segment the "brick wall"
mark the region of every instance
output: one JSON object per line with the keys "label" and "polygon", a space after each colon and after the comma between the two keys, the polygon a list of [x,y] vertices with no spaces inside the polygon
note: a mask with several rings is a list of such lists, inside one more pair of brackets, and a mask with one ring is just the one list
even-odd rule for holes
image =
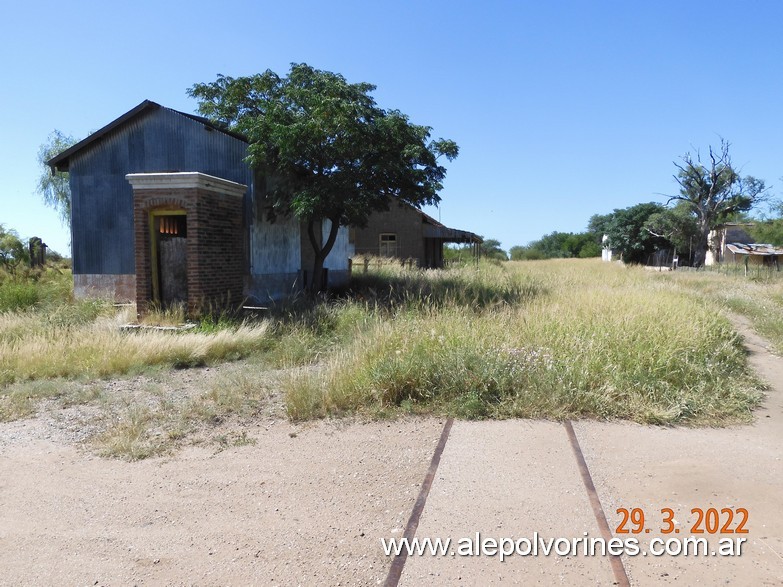
{"label": "brick wall", "polygon": [[214,190],[197,187],[155,188],[134,186],[134,210],[136,281],[136,300],[139,313],[146,312],[153,297],[152,284],[152,265],[149,220],[151,211],[182,210],[186,213],[187,239],[187,263],[188,309],[191,314],[198,314],[206,310],[215,310],[239,305],[243,299],[243,284],[245,261],[243,243],[242,198],[230,193],[219,193]]}
{"label": "brick wall", "polygon": [[375,212],[370,216],[367,227],[362,229],[356,229],[354,242],[356,255],[368,254],[379,256],[379,238],[381,233],[392,233],[397,235],[397,257],[403,259],[414,258],[420,266],[425,264],[425,257],[422,215],[408,206],[402,206],[393,202],[387,212]]}

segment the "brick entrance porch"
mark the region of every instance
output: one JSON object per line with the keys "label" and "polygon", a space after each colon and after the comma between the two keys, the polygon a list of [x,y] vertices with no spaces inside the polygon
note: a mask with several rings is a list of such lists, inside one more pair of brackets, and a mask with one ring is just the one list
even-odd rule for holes
{"label": "brick entrance porch", "polygon": [[[188,313],[194,316],[208,310],[238,306],[243,300],[243,277],[246,264],[243,219],[243,197],[247,189],[245,185],[197,172],[176,172],[172,173],[142,173],[125,175],[133,188],[137,311],[141,314],[147,313],[151,304],[164,302],[162,285],[167,275],[161,275],[162,268],[158,246],[162,234],[178,231],[185,242],[183,256],[186,260],[186,282],[180,290],[185,294]],[[160,221],[167,217],[179,217],[178,222]]]}

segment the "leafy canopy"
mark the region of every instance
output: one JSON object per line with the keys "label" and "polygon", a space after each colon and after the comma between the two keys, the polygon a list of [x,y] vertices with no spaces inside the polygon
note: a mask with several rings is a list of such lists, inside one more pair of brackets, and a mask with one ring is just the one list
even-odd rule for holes
{"label": "leafy canopy", "polygon": [[747,211],[757,204],[766,199],[768,190],[764,181],[750,176],[742,177],[738,171],[734,169],[729,152],[730,144],[722,138],[718,149],[709,148],[708,157],[703,160],[697,151],[695,158],[689,153],[682,157],[682,163],[674,163],[678,171],[674,177],[680,187],[679,194],[670,197],[670,201],[683,202],[696,218],[697,234],[695,245],[694,266],[702,266],[705,260],[710,230],[729,220],[736,214]]}
{"label": "leafy canopy", "polygon": [[370,94],[376,87],[367,83],[349,83],[339,74],[315,69],[306,64],[293,64],[287,76],[282,77],[271,71],[247,77],[234,78],[220,75],[215,82],[194,85],[187,93],[198,100],[201,114],[247,137],[249,141],[248,163],[266,176],[267,201],[272,217],[293,215],[302,220],[330,219],[336,225],[365,226],[371,212],[386,209],[393,198],[415,206],[437,203],[446,171],[437,161],[441,155],[450,160],[458,155],[458,147],[452,140],[430,140],[431,128],[414,124],[400,111],[380,109]]}
{"label": "leafy canopy", "polygon": [[684,202],[678,202],[674,207],[665,209],[650,215],[642,227],[653,236],[667,240],[679,252],[691,251],[694,240],[698,238],[698,227],[696,219],[688,205]]}
{"label": "leafy canopy", "polygon": [[0,268],[4,269],[9,272],[13,272],[20,263],[29,261],[29,257],[27,249],[16,231],[12,229],[7,229],[4,225],[0,224]]}
{"label": "leafy canopy", "polygon": [[696,216],[699,221],[708,224],[710,228],[729,219],[732,214],[749,210],[756,204],[763,200],[767,191],[764,181],[750,176],[743,177],[733,167],[729,151],[730,143],[722,139],[718,150],[710,146],[708,158],[703,162],[698,151],[695,157],[689,153],[683,156],[682,163],[674,163],[678,171],[674,177],[680,187],[679,194],[670,197],[670,201],[679,201],[685,203]]}
{"label": "leafy canopy", "polygon": [[589,258],[601,255],[601,248],[599,244],[600,236],[590,232],[579,233],[561,232],[555,231],[542,237],[538,240],[530,242],[527,246],[515,246],[510,249],[511,260],[533,260],[557,258]]}
{"label": "leafy canopy", "polygon": [[783,246],[783,201],[775,203],[772,208],[775,213],[774,217],[762,218],[753,221],[753,225],[749,230],[756,242],[770,244],[777,246]]}
{"label": "leafy canopy", "polygon": [[59,214],[63,223],[70,224],[71,216],[71,196],[68,172],[52,171],[47,162],[78,142],[74,137],[65,134],[58,130],[54,130],[47,138],[46,142],[39,147],[38,160],[40,171],[36,192],[41,196],[45,204],[55,209]]}
{"label": "leafy canopy", "polygon": [[501,260],[507,260],[508,256],[505,250],[502,249],[500,240],[494,239],[482,239],[482,243],[480,245],[481,255],[486,258]]}
{"label": "leafy canopy", "polygon": [[663,248],[667,248],[669,244],[667,240],[645,229],[645,225],[653,215],[664,213],[666,209],[662,204],[651,202],[638,204],[624,209],[615,209],[611,214],[603,215],[595,215],[589,220],[588,230],[594,233],[607,235],[609,247],[621,253],[623,261],[633,263],[645,263],[651,254]]}

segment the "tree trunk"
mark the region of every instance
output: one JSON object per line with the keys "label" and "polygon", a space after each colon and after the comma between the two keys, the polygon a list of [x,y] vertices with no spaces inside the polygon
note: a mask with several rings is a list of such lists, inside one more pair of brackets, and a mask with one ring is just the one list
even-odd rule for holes
{"label": "tree trunk", "polygon": [[[329,219],[331,224],[328,238],[322,248],[319,244],[320,239],[316,238],[315,225],[316,219],[310,219],[308,222],[308,236],[314,251],[314,263],[312,277],[307,289],[312,293],[319,293],[324,289],[322,285],[324,265],[325,260],[332,249],[336,239],[339,229],[339,222],[333,219]],[[319,223],[319,229],[323,224]]]}
{"label": "tree trunk", "polygon": [[693,266],[699,268],[704,266],[706,258],[706,254],[709,247],[709,238],[710,228],[709,224],[700,222],[693,255]]}

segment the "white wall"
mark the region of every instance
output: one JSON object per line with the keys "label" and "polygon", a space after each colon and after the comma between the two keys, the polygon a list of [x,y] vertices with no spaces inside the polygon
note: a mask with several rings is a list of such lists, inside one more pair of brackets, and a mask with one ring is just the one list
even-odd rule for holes
{"label": "white wall", "polygon": [[[334,246],[325,260],[324,267],[333,270],[348,270],[348,260],[353,254],[353,247],[349,242],[349,229],[342,225],[338,230],[338,234]],[[322,226],[322,242],[325,242],[329,235],[331,228],[331,221],[324,220]]]}
{"label": "white wall", "polygon": [[298,272],[301,265],[300,228],[299,222],[295,219],[279,219],[274,223],[257,218],[251,228],[250,243],[251,252],[250,259],[252,274],[282,274]]}

